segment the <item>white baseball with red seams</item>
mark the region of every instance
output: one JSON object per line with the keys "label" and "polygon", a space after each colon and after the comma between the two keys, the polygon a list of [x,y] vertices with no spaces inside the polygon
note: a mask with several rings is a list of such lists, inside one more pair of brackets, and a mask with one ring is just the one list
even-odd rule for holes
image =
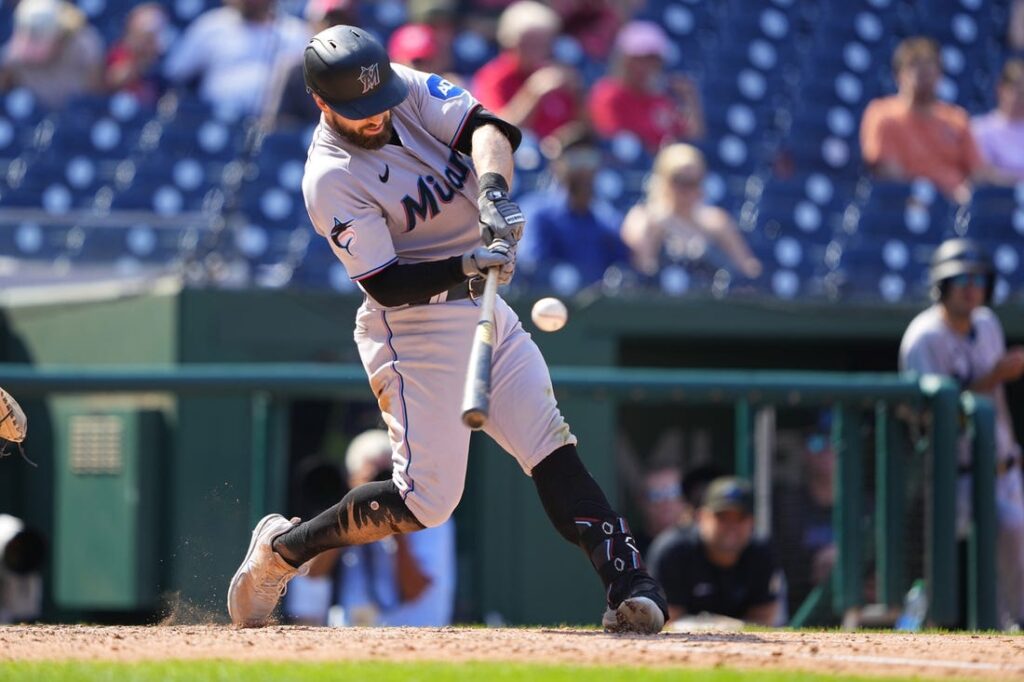
{"label": "white baseball with red seams", "polygon": [[[458,256],[480,245],[477,177],[469,157],[451,148],[479,103],[466,91],[439,77],[392,64],[394,75],[406,81],[410,96],[389,111],[400,142],[371,151],[348,144],[323,121],[314,132],[303,183],[306,206],[316,231],[325,238],[354,281],[364,280],[394,263],[414,263]],[[449,302],[445,291],[432,298],[429,305],[384,306],[368,295],[357,313],[354,339],[388,429],[392,445],[393,479],[410,511],[427,527],[445,522],[462,497],[471,431],[461,422],[461,397],[479,307],[469,297]],[[544,358],[514,312],[499,296],[495,308],[495,331],[490,418],[484,431],[516,459],[528,476],[535,465],[559,447],[577,442],[557,407]]]}
{"label": "white baseball with red seams", "polygon": [[560,330],[567,323],[568,311],[564,303],[555,297],[545,297],[537,301],[532,308],[531,315],[532,320],[538,329],[545,332],[552,332]]}

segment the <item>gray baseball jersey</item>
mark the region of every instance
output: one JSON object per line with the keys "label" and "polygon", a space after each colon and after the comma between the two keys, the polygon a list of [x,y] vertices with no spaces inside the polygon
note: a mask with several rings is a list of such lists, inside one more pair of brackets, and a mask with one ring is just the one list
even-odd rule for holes
{"label": "gray baseball jersey", "polygon": [[367,150],[348,144],[324,121],[316,128],[308,154],[303,185],[306,206],[316,231],[327,239],[353,280],[363,280],[391,264],[431,261],[462,254],[479,245],[477,196],[479,187],[468,157],[451,148],[478,103],[467,91],[439,77],[392,64],[395,75],[407,82],[410,96],[391,111],[391,119],[402,145],[386,144],[381,150]]}
{"label": "gray baseball jersey", "polygon": [[[370,152],[345,141],[322,119],[310,147],[303,187],[307,208],[317,232],[325,237],[353,280],[362,281],[393,263],[433,261],[460,255],[480,245],[477,176],[468,157],[452,149],[478,102],[467,92],[438,77],[393,64],[394,73],[408,83],[410,95],[390,113],[402,146],[391,144]],[[444,295],[433,296],[431,304],[387,307],[367,296],[356,317],[354,339],[389,433],[392,447],[393,479],[410,511],[426,526],[437,526],[450,516],[463,492],[471,431],[461,422],[461,398],[478,310],[474,299],[447,301]],[[526,474],[553,450],[577,441],[559,411],[544,358],[514,312],[499,296],[495,305],[495,336],[490,417],[484,431],[515,458]]]}
{"label": "gray baseball jersey", "polygon": [[[965,388],[991,371],[997,362],[1006,352],[1004,334],[998,319],[988,307],[977,308],[972,315],[972,333],[966,336],[956,333],[943,320],[941,306],[935,305],[916,316],[906,330],[901,343],[899,360],[900,370],[939,374],[953,377]],[[995,402],[997,457],[1004,458],[1019,454],[1019,446],[1015,441],[1011,418],[1006,401],[1004,388],[1000,385],[987,394]]]}
{"label": "gray baseball jersey", "polygon": [[[939,374],[954,377],[964,388],[991,371],[995,364],[1005,353],[1004,334],[998,319],[989,308],[977,308],[972,315],[972,332],[965,336],[950,329],[943,319],[940,305],[935,305],[916,316],[907,329],[901,342],[899,363],[901,371]],[[997,550],[997,600],[1003,623],[1017,623],[1024,617],[1024,485],[1019,467],[1014,467],[997,478],[995,492],[999,528]],[[1001,384],[988,394],[996,406],[996,440],[997,458],[1004,459],[1020,454],[1020,448],[1015,440],[1004,390]],[[960,476],[957,483],[957,527],[959,537],[966,537],[971,517],[971,482],[969,476]],[[960,464],[969,463],[969,445],[964,437],[960,443]]]}

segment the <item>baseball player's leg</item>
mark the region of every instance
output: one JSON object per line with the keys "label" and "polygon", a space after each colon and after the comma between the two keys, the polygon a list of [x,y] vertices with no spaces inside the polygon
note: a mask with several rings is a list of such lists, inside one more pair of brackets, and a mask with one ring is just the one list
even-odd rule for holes
{"label": "baseball player's leg", "polygon": [[371,483],[354,489],[337,504],[302,524],[271,514],[257,526],[248,554],[229,588],[229,611],[237,625],[263,625],[269,620],[285,584],[302,570],[306,562],[327,549],[371,542],[391,534],[413,531],[445,522],[460,499],[464,485],[469,436],[460,419],[460,392],[476,308],[436,305],[384,312],[361,309],[357,318],[356,341],[392,441],[394,473],[391,481]]}
{"label": "baseball player's leg", "polygon": [[576,449],[576,440],[561,415],[554,397],[548,370],[541,354],[510,309],[501,300],[496,307],[497,342],[492,370],[491,416],[485,429],[498,443],[515,457],[527,474],[532,476],[543,506],[554,526],[563,537],[584,550],[605,586],[609,609],[604,622],[606,629],[656,632],[660,630],[667,616],[667,607],[659,587],[647,573],[626,521],[612,508],[602,490],[581,462]]}

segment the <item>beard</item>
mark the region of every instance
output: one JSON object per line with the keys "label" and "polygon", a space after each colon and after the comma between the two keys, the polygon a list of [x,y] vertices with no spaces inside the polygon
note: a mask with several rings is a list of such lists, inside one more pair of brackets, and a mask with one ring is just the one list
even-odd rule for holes
{"label": "beard", "polygon": [[334,126],[336,132],[343,138],[349,142],[361,148],[372,151],[380,149],[390,141],[393,133],[393,128],[390,116],[383,123],[382,129],[378,134],[368,135],[357,131],[340,129],[340,127]]}

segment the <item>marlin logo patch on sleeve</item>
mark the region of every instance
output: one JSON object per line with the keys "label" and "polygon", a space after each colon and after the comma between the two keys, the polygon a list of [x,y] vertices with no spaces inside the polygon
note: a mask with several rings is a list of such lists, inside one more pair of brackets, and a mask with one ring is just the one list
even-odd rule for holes
{"label": "marlin logo patch on sleeve", "polygon": [[428,90],[431,96],[435,98],[443,101],[457,97],[461,95],[465,92],[462,88],[456,85],[436,74],[433,74],[428,77],[427,84]]}
{"label": "marlin logo patch on sleeve", "polygon": [[355,233],[351,226],[352,220],[342,222],[334,217],[334,225],[331,231],[331,240],[338,248],[347,252],[350,256],[353,255],[350,248],[355,239]]}

